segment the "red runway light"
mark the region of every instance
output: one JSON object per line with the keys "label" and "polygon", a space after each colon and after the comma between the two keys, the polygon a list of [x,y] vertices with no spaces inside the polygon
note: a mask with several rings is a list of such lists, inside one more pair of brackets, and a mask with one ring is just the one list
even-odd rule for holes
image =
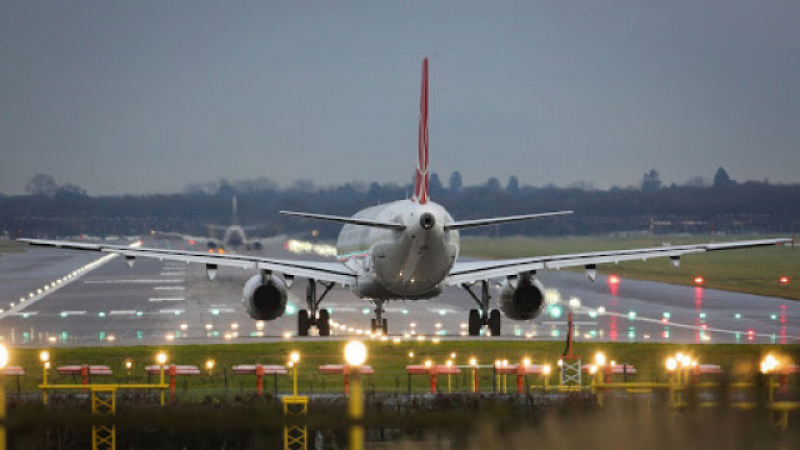
{"label": "red runway light", "polygon": [[608,278],[608,283],[612,285],[617,285],[619,284],[621,280],[620,279],[617,275],[610,275]]}
{"label": "red runway light", "polygon": [[191,245],[195,245],[196,243],[196,241],[194,240],[189,240],[189,244]]}
{"label": "red runway light", "polygon": [[789,278],[786,276],[781,276],[780,279],[780,284],[783,285],[787,285],[789,281]]}
{"label": "red runway light", "polygon": [[703,285],[705,280],[704,279],[704,278],[700,276],[696,276],[694,279],[694,283],[697,285]]}

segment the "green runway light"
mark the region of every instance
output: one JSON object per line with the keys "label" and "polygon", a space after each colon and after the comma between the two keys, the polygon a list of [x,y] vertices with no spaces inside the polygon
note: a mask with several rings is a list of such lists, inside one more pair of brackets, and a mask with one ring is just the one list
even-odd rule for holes
{"label": "green runway light", "polygon": [[665,319],[669,319],[671,318],[671,314],[670,313],[665,311],[663,314],[663,316]]}
{"label": "green runway light", "polygon": [[562,309],[559,305],[551,305],[549,308],[549,313],[552,318],[559,318],[562,314],[563,310]]}
{"label": "green runway light", "polygon": [[771,314],[770,316],[771,320],[777,320],[777,315],[775,314]]}
{"label": "green runway light", "polygon": [[440,316],[444,316],[446,315],[446,311],[444,310],[440,310],[439,313]]}
{"label": "green runway light", "polygon": [[635,320],[636,316],[636,312],[632,310],[628,313],[629,320]]}
{"label": "green runway light", "polygon": [[[216,316],[219,315],[220,312],[219,309],[212,309],[211,312],[211,314]],[[288,310],[288,305],[287,308]]]}
{"label": "green runway light", "polygon": [[180,331],[176,331],[175,334],[175,338],[180,338],[181,336],[181,335]]}
{"label": "green runway light", "polygon": [[776,341],[776,336],[774,333],[771,335],[771,339],[772,343],[775,343]]}
{"label": "green runway light", "polygon": [[106,334],[104,331],[99,333],[99,340],[101,341],[105,341],[106,339]]}
{"label": "green runway light", "polygon": [[559,337],[560,335],[560,334],[559,330],[552,330],[551,335],[553,337]]}
{"label": "green runway light", "polygon": [[740,332],[736,332],[735,334],[735,338],[737,342],[741,339],[741,334]]}
{"label": "green runway light", "polygon": [[28,313],[23,313],[23,318],[26,319],[30,317],[30,314]]}
{"label": "green runway light", "polygon": [[737,319],[737,320],[742,318],[742,315],[739,313],[735,313],[735,319]]}
{"label": "green runway light", "polygon": [[403,309],[402,312],[403,315],[408,315],[409,313],[408,309]]}
{"label": "green runway light", "polygon": [[178,316],[181,315],[181,311],[179,310],[175,310],[174,313],[174,315]]}
{"label": "green runway light", "polygon": [[137,331],[137,336],[136,334],[137,339],[143,339],[143,331]]}
{"label": "green runway light", "polygon": [[362,314],[365,315],[369,315],[370,311],[370,309],[368,308],[363,308],[362,310]]}
{"label": "green runway light", "polygon": [[699,316],[701,319],[705,319],[706,317],[706,313],[700,313]]}
{"label": "green runway light", "polygon": [[287,303],[286,310],[286,314],[289,315],[294,315],[297,311],[297,309],[293,303]]}
{"label": "green runway light", "polygon": [[592,310],[588,314],[590,317],[594,319],[595,318],[598,316],[597,312]]}
{"label": "green runway light", "polygon": [[143,316],[143,312],[141,311],[136,311],[136,317],[141,317]]}
{"label": "green runway light", "polygon": [[60,317],[64,318],[68,317],[68,314],[65,312],[61,312],[60,315]]}
{"label": "green runway light", "polygon": [[597,331],[595,330],[591,330],[590,332],[590,336],[593,338],[597,336]]}
{"label": "green runway light", "polygon": [[99,312],[98,314],[98,318],[99,317],[103,318],[106,317],[106,313],[104,312]]}
{"label": "green runway light", "polygon": [[66,331],[62,331],[60,336],[61,340],[65,342],[66,341],[68,340],[68,333]]}

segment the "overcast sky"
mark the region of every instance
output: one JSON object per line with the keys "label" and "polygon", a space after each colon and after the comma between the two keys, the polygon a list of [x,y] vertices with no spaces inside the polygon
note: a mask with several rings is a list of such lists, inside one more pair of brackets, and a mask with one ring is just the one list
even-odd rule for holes
{"label": "overcast sky", "polygon": [[3,0],[0,4],[0,193],[21,193],[34,173],[50,173],[60,182],[72,182],[95,194],[175,192],[192,182],[265,176],[285,185],[302,178],[323,185],[354,180],[409,183],[415,166],[421,60],[430,56],[430,166],[446,181],[452,171],[461,171],[466,185],[516,174],[524,185],[567,185],[582,179],[600,188],[638,184],[644,172],[654,166],[665,181],[682,183],[698,174],[708,179],[723,165],[734,179],[800,183],[800,4],[796,1],[553,1],[549,2],[385,1],[345,2],[277,1],[73,1]]}

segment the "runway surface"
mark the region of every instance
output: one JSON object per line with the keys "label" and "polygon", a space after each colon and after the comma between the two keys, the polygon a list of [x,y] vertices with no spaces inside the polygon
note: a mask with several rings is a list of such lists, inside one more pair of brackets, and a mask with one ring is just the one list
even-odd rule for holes
{"label": "runway surface", "polygon": [[[299,280],[290,292],[289,314],[273,322],[255,322],[247,316],[241,303],[242,286],[254,272],[222,268],[215,282],[206,280],[204,266],[137,258],[134,268],[128,268],[123,258],[94,253],[33,247],[25,253],[0,256],[0,339],[15,346],[38,346],[129,345],[179,343],[250,342],[280,339],[297,339],[297,310],[304,305],[305,280]],[[524,323],[502,318],[502,338],[560,340],[565,339],[567,310],[575,310],[575,338],[584,341],[698,343],[799,343],[800,335],[799,303],[787,300],[692,287],[622,279],[618,284],[610,283],[607,271],[593,283],[579,272],[542,272],[538,278],[545,285],[550,306],[539,318]],[[468,312],[476,303],[460,288],[448,288],[437,300],[398,302],[385,304],[391,339],[465,339]],[[323,303],[335,322],[332,338],[365,335],[374,306],[353,296],[347,289],[335,288]],[[278,258],[305,258],[285,251],[283,237],[266,241],[262,254]],[[165,241],[146,242],[147,247],[176,245]]]}

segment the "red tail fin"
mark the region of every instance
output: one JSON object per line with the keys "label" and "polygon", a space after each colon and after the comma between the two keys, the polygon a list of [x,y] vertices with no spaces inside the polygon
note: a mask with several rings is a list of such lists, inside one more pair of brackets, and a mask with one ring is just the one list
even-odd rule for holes
{"label": "red tail fin", "polygon": [[428,190],[429,185],[428,158],[429,145],[428,140],[428,127],[427,123],[428,115],[428,58],[423,59],[422,80],[420,102],[419,134],[418,155],[418,161],[415,176],[415,182],[413,200],[421,204],[427,203],[429,195]]}

